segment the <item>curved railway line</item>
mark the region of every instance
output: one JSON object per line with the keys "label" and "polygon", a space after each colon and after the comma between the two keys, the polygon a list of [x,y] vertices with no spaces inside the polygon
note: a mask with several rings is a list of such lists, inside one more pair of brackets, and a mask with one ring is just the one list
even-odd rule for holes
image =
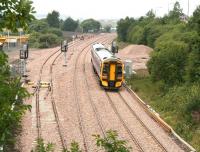
{"label": "curved railway line", "polygon": [[[36,118],[37,134],[37,138],[41,138],[42,137],[41,124],[40,107],[40,83],[42,79],[42,76],[44,67],[49,61],[51,59],[54,57],[54,58],[51,64],[50,62],[49,68],[50,67],[49,71],[50,77],[51,95],[51,102],[54,115],[57,126],[58,131],[60,139],[61,145],[62,145],[62,149],[67,149],[66,142],[63,135],[59,119],[58,114],[58,113],[55,102],[53,96],[53,76],[52,78],[53,70],[53,66],[55,63],[55,62],[62,53],[60,49],[58,49],[46,58],[46,59],[43,63],[40,69],[39,73],[39,77],[38,82],[37,84],[35,93],[36,97]],[[74,44],[75,46],[75,43],[69,45],[69,48],[73,47]]]}
{"label": "curved railway line", "polygon": [[[78,75],[77,72],[78,67],[79,69],[78,64],[78,60],[80,57],[89,46],[90,48],[91,42],[90,44],[83,48],[79,53],[77,58],[76,59],[75,64],[74,77],[73,82],[74,98],[76,105],[78,117],[79,125],[83,140],[84,150],[87,152],[89,151],[89,148],[88,143],[86,139],[85,127],[83,121],[83,117],[82,115],[80,106],[78,97],[77,86],[76,76]],[[102,124],[100,124],[99,116],[98,115],[95,115],[95,116],[98,121],[98,122],[100,126],[101,130],[105,136],[105,132],[102,126]],[[88,94],[90,100],[91,102],[91,95]],[[94,111],[95,111],[95,114],[96,114],[96,108],[95,110],[93,106],[92,106]],[[99,39],[98,41],[103,41]],[[105,39],[104,37],[103,39]],[[97,42],[96,40],[95,42]]]}
{"label": "curved railway line", "polygon": [[124,98],[120,92],[117,92],[117,93],[120,97],[120,98],[130,111],[135,118],[136,118],[145,129],[149,134],[156,142],[163,150],[164,151],[168,152],[167,151],[167,150],[157,138],[155,135],[154,137],[154,135],[151,131],[144,123],[138,116],[135,112],[127,102],[125,98]]}
{"label": "curved railway line", "polygon": [[[155,135],[155,131],[152,132],[152,129],[147,126],[147,122],[142,119],[132,105],[129,100],[133,100],[133,98],[127,97],[125,93],[129,93],[123,86],[118,92],[108,91],[101,88],[98,83],[98,79],[93,70],[90,61],[90,51],[92,43],[99,42],[109,44],[111,43],[115,36],[116,35],[101,35],[86,41],[78,41],[75,43],[69,45],[69,49],[76,45],[77,47],[75,52],[73,48],[74,57],[69,63],[68,68],[64,73],[57,74],[55,71],[59,71],[63,69],[59,65],[59,69],[57,69],[60,62],[59,58],[62,53],[59,48],[48,56],[43,62],[39,71],[35,93],[36,120],[37,138],[44,138],[43,135],[46,135],[46,139],[54,138],[53,141],[56,141],[57,150],[62,150],[67,149],[70,143],[76,136],[68,132],[70,130],[65,128],[68,127],[73,130],[73,126],[76,127],[76,133],[79,140],[81,149],[85,152],[99,151],[94,148],[95,142],[90,135],[94,133],[97,133],[105,137],[107,129],[112,129],[117,130],[121,139],[128,140],[133,148],[133,151],[140,151],[144,152],[149,151],[165,151],[163,152],[171,151],[167,145],[161,141],[159,136]],[[40,81],[48,80],[50,84],[50,88],[49,93],[45,102],[41,101],[44,94],[47,90],[40,88]],[[63,76],[68,72],[72,73],[67,78],[70,80],[62,86],[57,85],[57,78]],[[71,97],[57,95],[62,87],[67,87],[65,86],[70,85],[68,94]],[[70,112],[73,112],[73,118],[75,122],[72,121],[66,113],[70,114]],[[51,109],[45,117],[43,114],[45,108]],[[51,125],[54,127],[50,127],[51,132],[47,132],[43,129]],[[62,111],[63,106],[68,106],[72,106],[68,109],[64,107],[65,111]],[[97,95],[94,94],[93,87],[95,87]],[[65,102],[60,107],[59,102]],[[101,109],[103,103],[106,109]],[[49,133],[54,137],[48,137],[48,133]],[[51,121],[47,116],[51,115]],[[63,100],[59,101],[59,96]],[[68,123],[75,123],[72,125]],[[75,137],[69,137],[71,135]],[[100,105],[99,103],[103,101]],[[43,107],[40,105],[43,104]]]}
{"label": "curved railway line", "polygon": [[[36,112],[37,124],[36,122],[37,130],[37,134],[38,138],[40,138],[42,137],[41,124],[40,107],[40,83],[42,79],[43,70],[46,65],[49,61],[50,59],[54,58],[52,62],[49,66],[50,68],[49,72],[50,76],[51,95],[51,97],[50,98],[55,119],[57,125],[57,129],[59,134],[60,140],[62,147],[62,149],[67,149],[67,146],[66,141],[64,138],[63,133],[59,119],[58,112],[57,110],[55,101],[53,95],[53,65],[55,65],[55,62],[61,54],[60,49],[58,49],[58,50],[54,52],[49,56],[46,59],[43,63],[40,69],[38,82],[35,93],[36,99]],[[80,113],[79,111],[78,113],[79,117],[79,119],[80,129],[83,136],[84,141],[84,145],[85,151],[88,151],[87,148],[88,150],[87,146],[84,133],[84,129],[81,127],[83,127]],[[93,41],[91,41],[81,50],[78,56],[82,53],[87,48],[93,43],[95,42]],[[80,108],[77,101],[77,107],[78,111],[81,109]],[[76,44],[72,44],[74,45],[70,45],[69,47],[71,47]],[[77,56],[77,61],[78,59],[78,57]],[[99,40],[103,38],[98,39]],[[77,95],[74,96],[77,97]],[[74,83],[76,83],[75,81]]]}
{"label": "curved railway line", "polygon": [[[134,143],[135,143],[138,148],[139,149],[141,149],[138,151],[144,151],[142,147],[134,136],[131,132],[130,130],[121,117],[116,108],[112,102],[112,99],[108,96],[110,103],[116,114],[120,120],[124,127]],[[92,107],[96,117],[98,121],[98,123],[100,127],[104,137],[105,137],[105,133],[106,131],[103,126],[100,116],[96,107],[93,100],[92,101],[92,96],[90,92],[88,91],[88,95],[90,100],[90,103]],[[86,63],[86,54],[85,56],[84,63],[83,67],[84,65],[84,75],[85,85],[86,85],[88,90],[89,90],[89,85],[88,81],[86,77],[86,70],[85,72],[86,66],[85,67]],[[87,51],[86,53],[87,55],[89,51]],[[97,78],[97,76],[93,74],[95,78],[96,76]],[[107,91],[106,94],[107,96]]]}
{"label": "curved railway line", "polygon": [[[168,150],[159,140],[151,131],[138,116],[135,112],[127,102],[125,98],[121,95],[120,91],[118,92],[114,92],[115,95],[116,93],[119,97],[119,98],[126,106],[131,113],[132,116],[137,119],[138,122],[136,123],[140,123],[140,124],[147,133],[149,136],[149,138],[153,138],[152,139],[156,144],[158,148],[155,149],[158,149],[154,151],[163,151],[167,152]],[[126,123],[115,105],[113,101],[114,100],[109,94],[111,93],[108,91],[104,91],[106,96],[109,101],[110,104],[113,110],[117,116],[127,132],[132,140],[138,148],[138,151],[148,151],[143,147],[143,143],[142,145],[140,140],[140,143],[138,140],[132,132],[132,131]],[[84,63],[84,75],[85,83],[88,89],[88,93],[90,100],[90,102],[92,106],[96,116],[99,123],[99,125],[104,135],[105,135],[105,131],[103,128],[103,127],[100,116],[99,117],[98,111],[96,107],[91,98],[91,94],[89,90],[89,86],[88,81],[86,77],[87,77],[87,75],[85,71],[86,67],[86,61]],[[97,76],[93,73],[93,75],[97,81]],[[89,52],[88,50],[86,54]],[[86,60],[86,56],[85,59]],[[92,72],[94,71],[90,71]]]}

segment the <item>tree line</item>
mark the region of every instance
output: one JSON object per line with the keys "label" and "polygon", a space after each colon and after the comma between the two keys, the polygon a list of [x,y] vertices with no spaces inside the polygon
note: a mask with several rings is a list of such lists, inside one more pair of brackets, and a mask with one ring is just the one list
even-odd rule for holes
{"label": "tree line", "polygon": [[169,13],[162,17],[156,17],[151,9],[146,15],[136,19],[127,17],[123,19],[120,19],[117,25],[118,40],[135,44],[141,44],[149,46],[154,49],[148,62],[147,66],[150,76],[149,76],[152,82],[158,85],[161,93],[157,97],[159,101],[155,99],[155,104],[161,112],[166,116],[168,121],[175,129],[183,137],[194,145],[200,150],[199,144],[200,140],[196,138],[200,135],[198,132],[200,113],[200,94],[199,96],[200,88],[200,6],[198,6],[191,17],[185,16],[180,5],[177,1],[173,8]]}
{"label": "tree line", "polygon": [[199,30],[200,22],[199,24],[200,6],[196,9],[192,17],[187,20],[183,17],[187,17],[183,13],[179,3],[177,1],[174,6],[173,10],[163,17],[159,18],[155,17],[155,15],[151,9],[145,16],[138,19],[130,18],[121,19],[118,23],[117,29],[118,35],[118,40],[138,44],[142,44],[147,45],[155,49],[148,64],[148,69],[150,73],[153,80],[160,80],[167,84],[172,85],[184,82],[200,82],[200,73],[199,69],[200,67],[199,63],[200,55],[199,57],[200,43],[200,34]]}
{"label": "tree line", "polygon": [[[100,22],[96,20],[92,19],[87,19],[80,22],[79,20],[74,20],[73,18],[69,17],[64,20],[60,18],[60,13],[55,10],[49,13],[48,13],[46,17],[42,19],[38,20],[33,20],[29,25],[29,31],[28,31],[31,35],[30,37],[30,41],[29,41],[32,47],[40,48],[44,48],[51,47],[58,45],[63,37],[63,31],[74,32],[82,32],[86,33],[88,32],[95,33],[100,31],[102,26]],[[110,28],[109,26],[105,26],[105,32],[110,32]]]}

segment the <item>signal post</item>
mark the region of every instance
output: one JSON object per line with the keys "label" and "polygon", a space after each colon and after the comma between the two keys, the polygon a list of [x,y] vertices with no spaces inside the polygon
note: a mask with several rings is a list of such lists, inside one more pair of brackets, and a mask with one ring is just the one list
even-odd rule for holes
{"label": "signal post", "polygon": [[26,60],[28,59],[29,51],[28,44],[24,44],[22,48],[21,50],[20,48],[20,61],[21,65],[20,68],[20,72],[23,78],[24,76],[25,80],[26,80],[27,75],[26,74]]}
{"label": "signal post", "polygon": [[68,49],[68,44],[66,40],[65,39],[62,43],[61,41],[61,52],[65,53],[64,54],[64,65],[62,66],[67,66],[66,55],[66,53]]}

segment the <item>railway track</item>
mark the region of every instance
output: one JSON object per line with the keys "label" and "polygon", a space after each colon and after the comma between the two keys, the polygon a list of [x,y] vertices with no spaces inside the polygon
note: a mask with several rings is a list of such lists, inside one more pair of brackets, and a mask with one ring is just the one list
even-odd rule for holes
{"label": "railway track", "polygon": [[[110,97],[109,92],[105,91],[105,93],[109,101],[109,102],[115,113],[124,127],[126,131],[129,135],[131,139],[137,146],[139,151],[146,151],[143,147],[142,145],[135,136],[129,128],[129,127],[123,119],[117,108],[113,102],[113,99]],[[143,122],[136,114],[133,110],[128,104],[127,102],[120,93],[121,92],[119,92],[115,94],[117,94],[121,97],[120,98],[129,109],[134,117],[136,117],[136,118],[148,133],[154,140],[159,146],[162,150],[163,151],[167,151],[167,150],[153,134]],[[104,129],[99,115],[96,107],[93,101],[92,100],[89,90],[88,92],[88,97],[89,95],[91,105],[98,121],[98,123],[104,136],[105,136],[105,129]],[[85,83],[88,89],[89,89],[88,79],[87,81],[86,77],[85,68],[85,63],[84,65],[84,77]],[[83,62],[86,63],[86,62],[87,61]],[[94,75],[95,77],[97,76],[95,75]],[[86,53],[87,54],[89,51]],[[85,59],[86,61],[86,58]]]}
{"label": "railway track", "polygon": [[[94,113],[99,126],[102,133],[105,138],[106,134],[106,131],[102,123],[102,121],[96,106],[94,103],[93,98],[92,100],[92,95],[89,90],[88,92],[87,90],[87,94],[89,98],[90,104],[92,108]],[[84,78],[83,77],[86,86],[87,88],[88,91],[89,89],[89,83],[86,77],[86,69],[85,71],[86,67],[86,63],[85,65],[86,61],[86,58],[87,54],[89,51],[90,50],[86,51],[85,55],[84,56],[84,62],[83,66]],[[101,43],[104,43],[109,40],[106,40]]]}
{"label": "railway track", "polygon": [[117,92],[117,93],[120,97],[121,99],[127,107],[132,114],[140,123],[145,129],[149,134],[156,142],[163,150],[163,151],[167,152],[167,150],[162,144],[151,131],[138,116],[135,112],[127,102],[125,98],[124,98],[120,92]]}
{"label": "railway track", "polygon": [[134,135],[129,128],[121,116],[113,102],[111,97],[110,97],[108,92],[105,91],[106,97],[108,98],[109,102],[115,113],[124,127],[131,138],[131,139],[137,146],[140,151],[144,152],[145,151],[142,146],[141,146],[139,142],[135,137]]}
{"label": "railway track", "polygon": [[[85,129],[86,131],[83,121],[83,117],[81,111],[80,105],[78,97],[77,86],[76,75],[77,77],[77,69],[79,68],[78,65],[78,60],[80,56],[86,49],[87,48],[93,43],[94,43],[94,40],[91,44],[91,42],[86,45],[79,53],[76,59],[75,63],[75,67],[73,81],[73,86],[74,100],[76,104],[77,113],[78,117],[79,127],[82,137],[83,141],[84,151],[87,152],[89,151],[89,147],[88,143],[86,139],[86,134],[85,131],[86,133]],[[99,40],[98,38],[95,42],[99,41],[101,39],[103,38],[100,38]]]}
{"label": "railway track", "polygon": [[[60,49],[58,49],[49,56],[46,59],[43,63],[40,69],[38,82],[36,88],[35,94],[36,98],[36,118],[37,134],[37,138],[41,138],[42,137],[41,124],[40,107],[40,83],[42,79],[43,70],[45,65],[46,65],[49,60],[55,56],[54,60],[53,61],[50,65],[50,69],[49,71],[50,75],[51,97],[51,101],[52,107],[54,114],[55,120],[56,122],[59,135],[62,147],[62,149],[67,149],[66,142],[63,135],[59,119],[58,114],[56,107],[56,106],[53,95],[53,76],[52,78],[53,70],[53,66],[55,63],[55,62],[62,53],[61,53]],[[72,44],[68,46],[70,47],[74,47],[72,46],[76,44]]]}

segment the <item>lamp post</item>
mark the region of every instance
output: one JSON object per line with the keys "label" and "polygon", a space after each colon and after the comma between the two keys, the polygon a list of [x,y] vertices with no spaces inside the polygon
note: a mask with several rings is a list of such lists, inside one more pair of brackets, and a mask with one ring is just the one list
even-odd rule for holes
{"label": "lamp post", "polygon": [[162,8],[164,7],[156,7],[155,10],[155,15],[156,17],[157,10]]}
{"label": "lamp post", "polygon": [[187,14],[189,18],[189,10],[190,4],[189,0],[188,1],[188,11]]}

